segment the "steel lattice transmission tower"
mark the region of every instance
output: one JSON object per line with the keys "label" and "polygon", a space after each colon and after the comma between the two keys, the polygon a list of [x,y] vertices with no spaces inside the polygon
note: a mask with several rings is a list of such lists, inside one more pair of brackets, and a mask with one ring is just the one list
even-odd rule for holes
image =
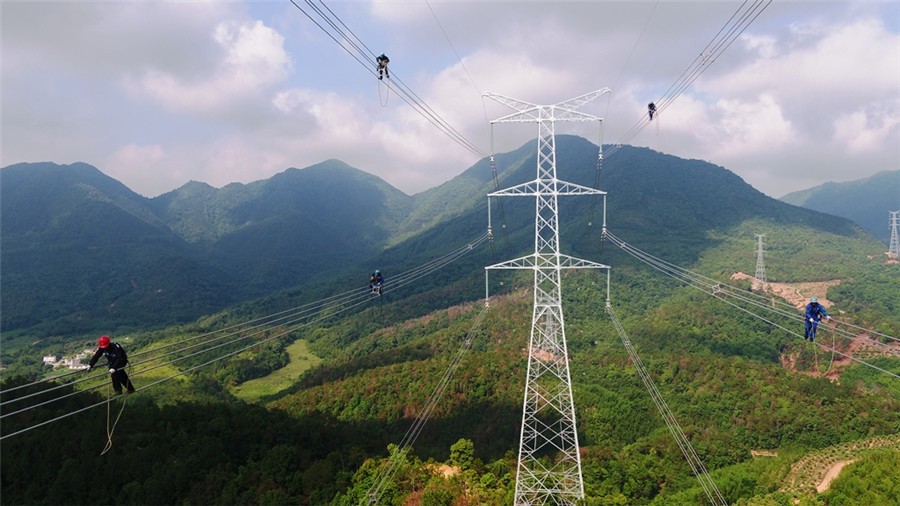
{"label": "steel lattice transmission tower", "polygon": [[889,211],[889,215],[891,230],[891,234],[888,254],[890,258],[896,259],[900,259],[900,238],[898,238],[898,226],[900,226],[900,211]]}
{"label": "steel lattice transmission tower", "polygon": [[529,269],[534,271],[534,302],[524,397],[514,505],[574,504],[584,497],[584,492],[561,297],[561,270],[579,268],[607,269],[607,290],[609,266],[560,254],[559,245],[558,196],[603,195],[605,200],[605,192],[563,181],[557,179],[555,125],[556,121],[602,121],[601,118],[576,111],[581,106],[611,90],[605,88],[554,105],[542,106],[491,93],[484,95],[518,112],[491,121],[492,129],[494,123],[538,123],[537,176],[535,180],[489,194],[488,216],[490,233],[490,197],[513,196],[536,198],[535,219],[534,253],[526,256],[486,267],[486,271],[494,269]]}
{"label": "steel lattice transmission tower", "polygon": [[757,251],[757,260],[755,277],[760,285],[761,289],[765,291],[768,285],[765,271],[764,258],[764,240],[765,234],[755,234],[758,240]]}

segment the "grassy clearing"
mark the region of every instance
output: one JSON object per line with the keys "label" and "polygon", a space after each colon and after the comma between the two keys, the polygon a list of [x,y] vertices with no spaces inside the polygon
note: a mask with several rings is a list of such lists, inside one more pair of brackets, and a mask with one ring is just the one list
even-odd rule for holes
{"label": "grassy clearing", "polygon": [[231,392],[237,397],[247,402],[255,402],[265,396],[272,395],[293,385],[304,372],[320,363],[321,359],[311,353],[305,340],[298,340],[286,348],[291,360],[287,365],[264,377],[245,382],[235,387],[231,388]]}

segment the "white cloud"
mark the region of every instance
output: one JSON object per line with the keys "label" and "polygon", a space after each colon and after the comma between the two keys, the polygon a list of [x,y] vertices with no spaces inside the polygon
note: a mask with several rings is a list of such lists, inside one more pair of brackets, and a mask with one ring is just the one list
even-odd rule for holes
{"label": "white cloud", "polygon": [[713,157],[732,158],[736,156],[753,154],[765,150],[776,150],[795,141],[795,136],[791,123],[783,117],[781,108],[771,95],[763,95],[753,102],[745,102],[738,100],[720,100],[716,105],[721,112],[720,124],[722,129],[721,144]]}
{"label": "white cloud", "polygon": [[[410,194],[439,184],[468,167],[476,159],[393,94],[382,108],[377,81],[290,4],[261,2],[57,2],[5,2],[2,17],[2,163],[41,160],[93,162],[141,193],[162,193],[194,178],[217,186],[269,177],[289,166],[303,167],[334,157],[377,175]],[[848,180],[900,166],[900,45],[896,28],[898,15],[883,4],[864,2],[776,2],[696,81],[631,142],[681,156],[703,159],[728,167],[759,188],[775,195],[820,183],[807,177],[811,165],[823,180]],[[615,142],[646,113],[646,103],[660,97],[738,6],[732,2],[442,2],[430,4],[379,1],[361,4],[336,2],[330,6],[373,51],[389,53],[393,72],[446,121],[484,151],[491,149],[488,122],[512,111],[479,95],[486,90],[540,104],[551,104],[609,85],[614,93],[586,106],[584,111],[605,117],[605,142]],[[495,151],[508,151],[534,139],[534,125],[495,127]],[[595,126],[563,124],[558,131],[581,135],[596,143]]]}
{"label": "white cloud", "polygon": [[177,112],[221,113],[222,109],[229,110],[244,98],[261,96],[264,90],[285,80],[292,62],[283,47],[284,37],[257,20],[251,23],[228,21],[218,24],[213,31],[213,38],[222,50],[222,56],[217,68],[209,75],[194,79],[155,69],[147,70],[141,77],[127,79],[126,83],[132,93],[148,95],[170,109]]}
{"label": "white cloud", "polygon": [[776,37],[768,36],[763,36],[751,34],[744,34],[740,38],[748,49],[755,51],[763,58],[771,58],[777,56],[778,52]]}
{"label": "white cloud", "polygon": [[845,144],[852,153],[874,152],[880,150],[884,145],[893,146],[896,151],[900,153],[900,117],[898,113],[900,109],[900,99],[892,104],[876,104],[869,110],[861,110],[839,117],[834,123],[834,142]]}
{"label": "white cloud", "polygon": [[167,154],[161,145],[146,145],[128,144],[119,148],[103,161],[103,171],[108,175],[121,181],[128,181],[129,186],[133,189],[139,188],[139,192],[146,192],[148,188],[153,188],[153,194],[166,192],[177,180],[166,174],[166,166],[169,162]]}
{"label": "white cloud", "polygon": [[80,76],[115,76],[147,66],[182,73],[203,71],[214,48],[203,30],[223,18],[242,17],[243,8],[238,3],[222,2],[4,2],[2,22],[4,65],[6,71],[9,57],[22,71],[36,65],[51,65]]}

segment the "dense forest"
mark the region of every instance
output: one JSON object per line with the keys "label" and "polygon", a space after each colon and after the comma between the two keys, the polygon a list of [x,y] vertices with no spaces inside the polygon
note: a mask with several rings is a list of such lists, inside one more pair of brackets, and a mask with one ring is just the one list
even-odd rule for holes
{"label": "dense forest", "polygon": [[[101,407],[2,441],[3,504],[361,504],[386,466],[395,466],[393,475],[380,489],[381,504],[509,504],[513,491],[531,302],[528,277],[511,275],[502,281],[506,294],[496,296],[463,361],[412,448],[397,447],[451,361],[484,304],[477,301],[434,311],[441,301],[425,297],[378,301],[354,315],[331,319],[240,354],[128,398],[109,453],[99,456],[106,441],[107,410]],[[664,280],[647,268],[625,264],[615,272],[613,301],[648,370],[729,504],[896,504],[900,446],[900,394],[896,381],[858,364],[841,367],[837,382],[817,373],[812,351],[791,337],[697,291]],[[564,277],[568,336],[587,504],[705,504],[707,500],[641,383],[602,307],[604,280],[596,275],[577,274]],[[229,387],[283,366],[285,348],[294,337],[305,339],[323,362],[292,387],[254,406],[233,398]],[[885,290],[895,278],[890,268],[874,267],[853,282],[865,285],[858,305],[875,308],[888,330],[898,325],[896,313],[882,314],[877,307],[893,308],[895,294]],[[795,476],[802,460],[842,452],[850,462],[826,492],[816,495]],[[203,328],[225,327],[248,316],[241,310],[157,333],[133,336],[135,349],[174,342]],[[4,433],[102,401],[103,390],[3,419]],[[879,366],[900,374],[898,359],[874,358]],[[178,366],[184,370],[204,361],[200,355]],[[138,386],[156,379],[150,374],[133,378]],[[471,281],[462,279],[446,288],[451,293]],[[28,380],[6,379],[4,390]],[[97,486],[97,470],[104,470],[104,486]],[[835,310],[849,311],[854,305],[843,301]],[[787,356],[796,358],[793,369],[782,362]],[[113,419],[121,403],[111,403]],[[37,386],[15,391],[24,396]],[[845,295],[856,302],[856,289]]]}
{"label": "dense forest", "polygon": [[[252,260],[267,248],[296,248],[301,237],[270,244],[267,234],[286,225],[270,217],[301,212],[292,204],[304,177],[326,177],[328,171],[288,171],[275,183],[217,193],[195,184],[149,204],[115,187],[107,191],[123,202],[115,230],[134,229],[132,251],[145,273],[185,295],[165,299],[177,312],[152,304],[155,284],[128,280],[133,268],[115,263],[116,299],[102,299],[91,312],[61,313],[3,335],[0,504],[367,504],[376,488],[380,505],[506,505],[513,499],[532,311],[531,272],[491,272],[486,309],[484,266],[531,251],[534,205],[506,207],[492,243],[466,243],[484,235],[484,186],[490,185],[484,160],[461,178],[411,200],[363,177],[360,191],[374,187],[390,194],[377,219],[386,232],[382,251],[347,269],[304,273],[298,258],[289,256],[283,269]],[[562,203],[561,240],[567,252],[611,265],[609,295],[605,271],[564,273],[562,295],[586,505],[697,505],[709,502],[647,390],[606,310],[607,300],[686,437],[730,505],[900,505],[900,362],[896,338],[900,333],[900,264],[884,261],[883,246],[847,220],[796,208],[767,198],[721,167],[628,147],[604,173],[602,183],[620,198],[609,202],[610,230],[624,241],[709,280],[689,287],[669,269],[653,269],[584,222],[598,202]],[[128,349],[136,394],[111,399],[108,374],[95,370],[63,373],[39,362],[43,354],[71,355],[94,347],[98,325]],[[828,312],[857,335],[840,334],[824,323],[816,345],[802,339],[801,308],[735,274],[753,272],[757,233],[765,233],[768,280],[789,287],[804,301],[812,294],[828,300]],[[215,230],[254,250],[241,258],[212,256],[220,265],[237,264],[259,298],[237,297],[231,281],[192,261],[200,248],[212,251]],[[156,247],[171,246],[185,256],[157,258],[139,246],[147,237],[133,220],[160,212],[193,244],[188,248],[162,227],[155,228]],[[573,182],[591,185],[598,148],[579,138],[561,137],[561,162],[580,165]],[[502,156],[504,185],[531,178],[535,161],[531,149]],[[66,290],[30,293],[27,302],[51,312]],[[23,232],[15,266],[41,263],[31,252],[36,235]],[[372,264],[388,275],[383,296],[369,294],[365,282]],[[262,219],[247,229],[227,228],[248,215]],[[826,489],[817,491],[829,469],[842,470]],[[73,248],[81,250],[78,234],[65,230]],[[334,270],[345,258],[318,259]],[[38,271],[51,280],[56,274],[48,263]],[[92,283],[72,280],[84,296]],[[148,310],[129,320],[126,307]],[[256,194],[281,196],[268,204]],[[727,285],[733,298],[714,291]],[[360,178],[346,167],[342,177]]]}

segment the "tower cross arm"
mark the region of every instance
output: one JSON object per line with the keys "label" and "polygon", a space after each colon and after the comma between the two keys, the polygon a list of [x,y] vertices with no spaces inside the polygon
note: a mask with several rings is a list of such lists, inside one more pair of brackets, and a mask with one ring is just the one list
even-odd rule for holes
{"label": "tower cross arm", "polygon": [[552,111],[552,120],[557,121],[584,122],[599,121],[603,120],[600,117],[576,111],[564,109],[554,108]]}
{"label": "tower cross arm", "polygon": [[[545,193],[539,181],[531,181],[487,194],[491,197],[504,196],[534,196]],[[606,192],[577,184],[558,180],[555,194],[562,196],[595,195],[605,195]]]}
{"label": "tower cross arm", "polygon": [[557,191],[558,195],[605,195],[607,192],[569,182],[561,181],[558,182]]}
{"label": "tower cross arm", "polygon": [[558,103],[555,107],[572,111],[593,100],[606,93],[611,93],[611,89],[605,86],[604,88],[596,90],[574,98]]}
{"label": "tower cross arm", "polygon": [[489,270],[514,269],[544,269],[548,268],[571,269],[587,268],[598,269],[610,269],[609,265],[599,263],[562,254],[555,255],[551,254],[533,254],[487,266],[484,269]]}
{"label": "tower cross arm", "polygon": [[517,111],[536,110],[540,108],[538,105],[517,99],[494,93],[490,92],[484,92],[483,96],[492,99]]}
{"label": "tower cross arm", "polygon": [[612,91],[608,88],[604,88],[549,106],[542,106],[521,100],[490,92],[485,92],[483,96],[494,100],[518,112],[493,120],[492,123],[534,122],[542,120],[561,121],[597,121],[602,119],[596,116],[579,112],[576,109],[604,94]]}
{"label": "tower cross arm", "polygon": [[534,269],[537,265],[537,258],[535,254],[525,256],[484,267],[487,270],[514,269]]}
{"label": "tower cross arm", "polygon": [[559,254],[559,267],[568,269],[579,268],[609,269],[611,266],[587,260],[577,258],[562,254]]}
{"label": "tower cross arm", "polygon": [[537,194],[539,190],[537,181],[532,181],[520,184],[501,190],[487,194],[489,197],[504,196],[533,196]]}

